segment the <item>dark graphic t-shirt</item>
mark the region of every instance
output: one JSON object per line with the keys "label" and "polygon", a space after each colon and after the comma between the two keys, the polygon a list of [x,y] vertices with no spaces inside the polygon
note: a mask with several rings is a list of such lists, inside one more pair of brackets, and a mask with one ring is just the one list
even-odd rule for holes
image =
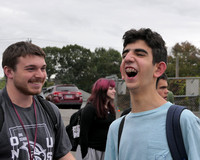
{"label": "dark graphic t-shirt", "polygon": [[[40,160],[50,160],[54,158],[59,158],[63,156],[68,153],[71,149],[71,145],[68,137],[65,131],[63,122],[62,122],[60,113],[57,107],[52,104],[52,106],[57,116],[57,120],[59,125],[56,136],[55,134],[54,127],[50,118],[45,110],[40,105],[35,97],[36,106],[37,120],[37,134],[36,131],[36,122],[33,104],[30,108],[22,108],[15,105],[17,111],[24,124],[24,129],[22,126],[17,116],[11,103],[7,101],[2,105],[4,112],[4,122],[2,127],[2,131],[0,133],[0,159],[10,159],[14,160],[19,159],[30,159],[29,150],[29,145],[31,149],[31,154],[34,155],[34,158]],[[36,142],[34,146],[34,143],[35,133],[36,135]]]}

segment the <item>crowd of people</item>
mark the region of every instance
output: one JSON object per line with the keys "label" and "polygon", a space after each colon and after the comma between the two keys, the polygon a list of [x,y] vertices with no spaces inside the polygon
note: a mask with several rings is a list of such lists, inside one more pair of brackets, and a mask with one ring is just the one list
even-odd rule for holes
{"label": "crowd of people", "polygon": [[[126,31],[123,37],[123,45],[122,60],[120,68],[121,74],[129,91],[131,99],[131,104],[126,112],[121,117],[116,119],[114,101],[116,92],[115,89],[115,81],[104,78],[98,79],[93,85],[91,95],[88,99],[81,116],[80,135],[80,139],[75,158],[70,151],[72,147],[59,111],[56,105],[50,102],[47,103],[55,114],[56,120],[56,126],[52,121],[51,117],[40,102],[37,96],[41,91],[47,75],[46,70],[45,53],[41,48],[29,42],[18,42],[9,46],[3,53],[2,66],[6,80],[6,85],[4,89],[0,91],[0,112],[3,124],[0,127],[0,159],[27,160],[41,159],[78,160],[159,160],[173,160],[171,155],[166,136],[166,119],[167,111],[174,102],[173,93],[168,90],[167,77],[165,73],[167,66],[167,50],[163,38],[157,33],[148,28],[142,28],[138,30],[133,29]],[[196,160],[200,159],[200,120],[190,110],[186,109],[181,113],[180,123],[184,144],[188,160]],[[120,123],[123,117],[125,117],[124,127],[121,137],[120,146],[118,146],[118,132]]]}

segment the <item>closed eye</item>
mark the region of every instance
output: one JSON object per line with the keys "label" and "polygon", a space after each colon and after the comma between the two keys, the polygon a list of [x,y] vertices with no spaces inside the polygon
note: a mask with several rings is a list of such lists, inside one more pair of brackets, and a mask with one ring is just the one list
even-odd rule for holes
{"label": "closed eye", "polygon": [[122,54],[122,58],[125,58],[127,54],[130,50],[131,49],[127,49],[123,51]]}
{"label": "closed eye", "polygon": [[122,58],[124,59],[128,53],[132,50],[133,50],[134,53],[138,56],[144,56],[148,54],[149,53],[145,50],[140,48],[136,48],[136,49],[125,49],[122,53]]}

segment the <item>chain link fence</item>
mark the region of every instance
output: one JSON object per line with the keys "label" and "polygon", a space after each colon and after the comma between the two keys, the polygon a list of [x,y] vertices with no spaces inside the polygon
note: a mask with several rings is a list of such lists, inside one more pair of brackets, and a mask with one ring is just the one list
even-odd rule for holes
{"label": "chain link fence", "polygon": [[187,107],[189,109],[194,112],[199,112],[200,110],[200,93],[199,95],[200,87],[200,77],[179,77],[175,78],[173,77],[169,77],[168,80],[168,89],[173,92],[174,96],[174,103],[178,105],[182,105]]}

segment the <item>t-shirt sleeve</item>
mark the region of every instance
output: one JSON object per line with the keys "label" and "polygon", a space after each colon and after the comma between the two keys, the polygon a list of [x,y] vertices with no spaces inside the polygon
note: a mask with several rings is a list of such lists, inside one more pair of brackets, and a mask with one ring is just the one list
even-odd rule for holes
{"label": "t-shirt sleeve", "polygon": [[200,156],[200,119],[194,115],[191,111],[187,110],[184,110],[181,115],[180,121],[181,125],[181,128],[183,136],[185,148],[188,156],[188,160],[193,160]]}

